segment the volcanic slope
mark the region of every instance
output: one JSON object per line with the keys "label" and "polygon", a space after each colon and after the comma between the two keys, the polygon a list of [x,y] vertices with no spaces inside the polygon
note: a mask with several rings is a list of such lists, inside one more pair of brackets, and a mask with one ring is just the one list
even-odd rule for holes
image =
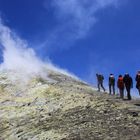
{"label": "volcanic slope", "polygon": [[140,100],[127,101],[123,101],[116,96],[110,96],[104,93],[98,92],[93,88],[86,84],[69,76],[63,74],[59,72],[52,71],[48,71],[48,75],[49,79],[45,80],[39,77],[34,78],[29,81],[25,86],[21,86],[18,81],[14,83],[9,79],[9,72],[1,72],[0,75],[0,140],[140,140]]}

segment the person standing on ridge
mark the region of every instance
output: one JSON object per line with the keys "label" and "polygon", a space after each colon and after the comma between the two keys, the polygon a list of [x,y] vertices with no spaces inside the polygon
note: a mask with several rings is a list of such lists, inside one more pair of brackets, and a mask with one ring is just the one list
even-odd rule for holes
{"label": "person standing on ridge", "polygon": [[124,96],[124,87],[123,76],[121,75],[119,75],[117,83],[117,87],[119,88],[120,95],[120,99],[121,97],[123,100]]}
{"label": "person standing on ridge", "polygon": [[98,91],[100,91],[100,86],[104,91],[105,93],[105,89],[103,85],[104,76],[101,74],[96,74],[97,80]]}
{"label": "person standing on ridge", "polygon": [[140,71],[138,71],[138,72],[135,79],[136,81],[136,87],[138,90],[140,96]]}
{"label": "person standing on ridge", "polygon": [[131,95],[130,92],[132,87],[133,89],[133,81],[131,77],[130,77],[128,73],[127,74],[126,73],[123,79],[123,80],[127,93],[128,100],[131,100]]}
{"label": "person standing on ridge", "polygon": [[115,78],[113,74],[110,74],[109,79],[109,93],[111,96],[111,92],[113,88],[113,95],[115,95]]}

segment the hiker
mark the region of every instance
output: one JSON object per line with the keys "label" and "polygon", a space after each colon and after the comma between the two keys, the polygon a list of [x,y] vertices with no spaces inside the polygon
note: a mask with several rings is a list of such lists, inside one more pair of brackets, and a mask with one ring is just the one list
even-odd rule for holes
{"label": "hiker", "polygon": [[140,96],[140,71],[138,71],[138,72],[135,79],[136,81],[136,87],[138,90]]}
{"label": "hiker", "polygon": [[127,96],[128,100],[131,100],[131,95],[130,92],[132,87],[133,89],[133,81],[129,74],[128,73],[126,74],[125,75],[123,79],[124,84],[127,92]]}
{"label": "hiker", "polygon": [[105,89],[103,85],[104,76],[101,74],[96,74],[97,80],[98,91],[100,91],[100,86],[104,91],[105,93]]}
{"label": "hiker", "polygon": [[124,87],[123,76],[121,75],[119,75],[117,83],[117,87],[119,88],[120,95],[120,99],[121,97],[123,100],[124,96]]}
{"label": "hiker", "polygon": [[115,78],[113,74],[110,74],[109,79],[109,93],[111,96],[111,92],[113,88],[113,95],[115,95]]}

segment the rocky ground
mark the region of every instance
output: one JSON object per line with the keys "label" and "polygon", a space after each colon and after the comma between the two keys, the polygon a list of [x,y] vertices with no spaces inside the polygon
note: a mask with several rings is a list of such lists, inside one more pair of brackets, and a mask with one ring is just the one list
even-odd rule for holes
{"label": "rocky ground", "polygon": [[19,88],[18,82],[15,86],[8,78],[7,73],[1,73],[0,76],[0,140],[140,140],[140,100],[123,101],[116,96],[110,96],[107,94],[98,92],[93,88],[84,83],[83,83],[68,76],[59,73],[51,72],[49,74],[49,80],[44,80],[40,78],[36,78],[31,80],[25,87]]}

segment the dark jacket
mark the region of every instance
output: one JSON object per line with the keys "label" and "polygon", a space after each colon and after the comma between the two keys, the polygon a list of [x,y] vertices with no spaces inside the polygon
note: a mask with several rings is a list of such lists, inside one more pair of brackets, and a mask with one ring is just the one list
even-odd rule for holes
{"label": "dark jacket", "polygon": [[140,86],[140,74],[137,74],[135,79],[137,83],[136,84],[136,88],[139,88]]}
{"label": "dark jacket", "polygon": [[132,78],[128,75],[125,75],[123,79],[124,83],[126,88],[132,88],[133,86],[133,82]]}
{"label": "dark jacket", "polygon": [[109,85],[115,85],[115,79],[113,75],[112,74],[109,78]]}

